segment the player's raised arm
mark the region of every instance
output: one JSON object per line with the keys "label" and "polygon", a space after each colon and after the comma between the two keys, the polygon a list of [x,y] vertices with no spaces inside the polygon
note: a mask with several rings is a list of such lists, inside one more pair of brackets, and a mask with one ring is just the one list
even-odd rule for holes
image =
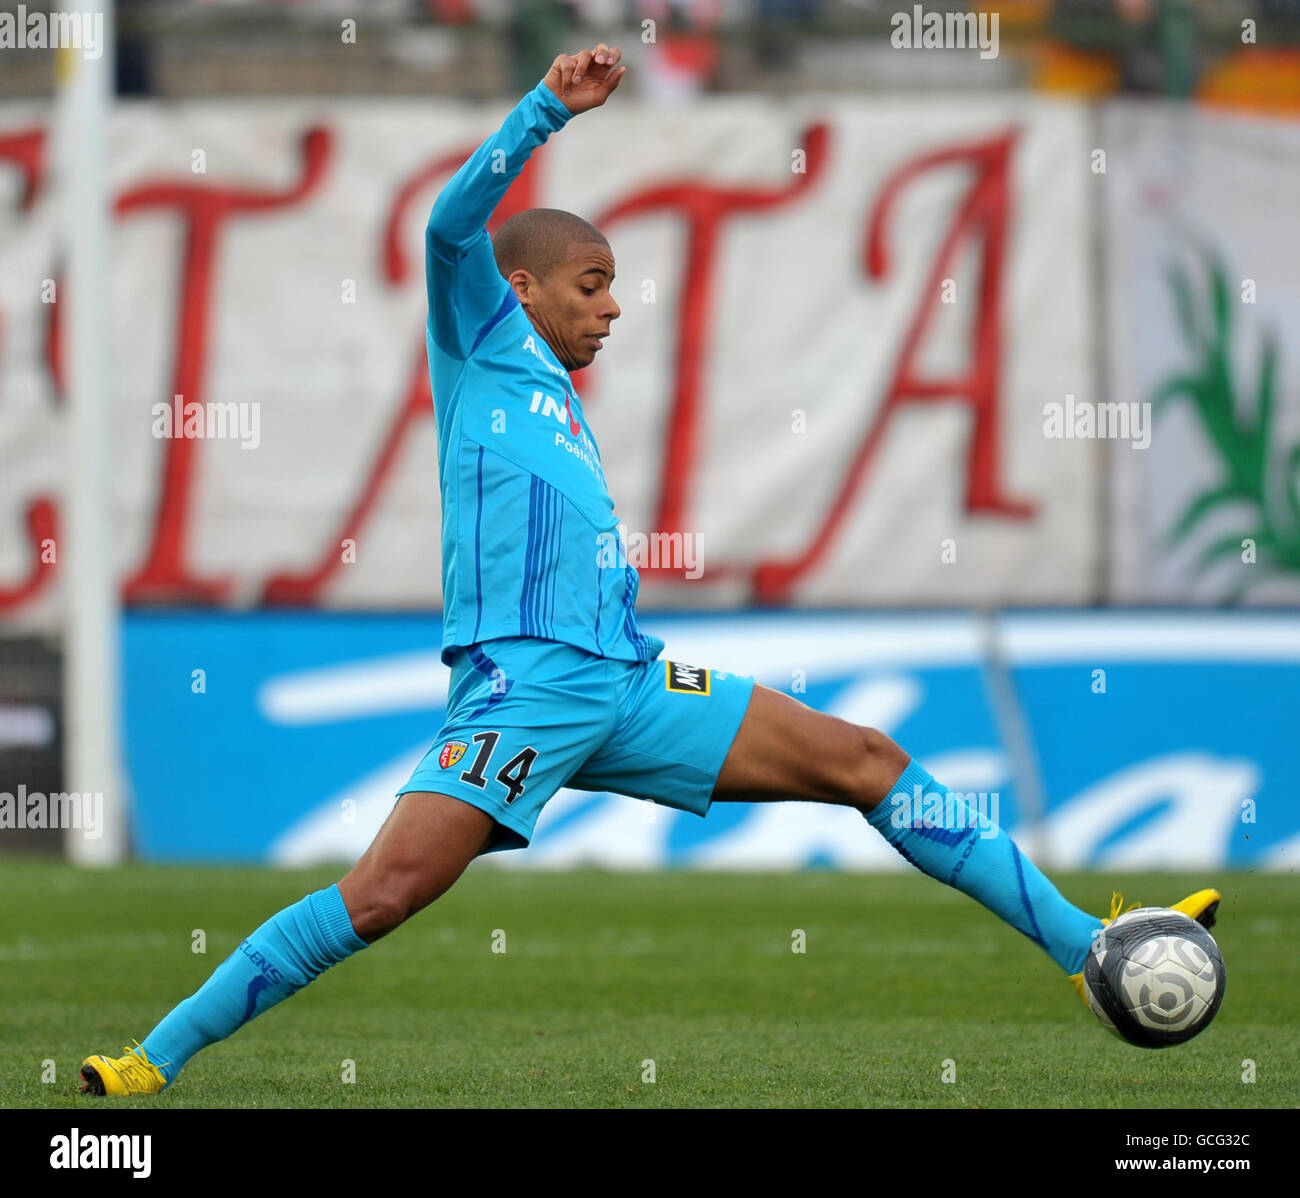
{"label": "player's raised arm", "polygon": [[508,299],[509,288],[497,269],[485,224],[515,177],[536,148],[574,116],[601,105],[617,87],[627,67],[619,66],[620,50],[600,44],[576,55],[558,54],[544,79],[515,106],[497,132],[485,140],[447,183],[433,205],[426,231],[426,273],[431,331],[440,349],[457,358],[467,357],[482,329]]}

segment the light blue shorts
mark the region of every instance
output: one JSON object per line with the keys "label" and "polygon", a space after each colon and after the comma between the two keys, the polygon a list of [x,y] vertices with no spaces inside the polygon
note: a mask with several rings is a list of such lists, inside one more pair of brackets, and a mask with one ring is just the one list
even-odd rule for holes
{"label": "light blue shorts", "polygon": [[702,816],[708,812],[717,775],[743,720],[754,684],[754,679],[660,659],[646,663],[605,659],[564,643],[528,638],[504,638],[454,651],[446,720],[435,742],[398,795],[413,791],[445,793],[486,811],[499,825],[499,834],[487,851],[526,847],[542,807],[561,787],[612,792],[653,801]]}

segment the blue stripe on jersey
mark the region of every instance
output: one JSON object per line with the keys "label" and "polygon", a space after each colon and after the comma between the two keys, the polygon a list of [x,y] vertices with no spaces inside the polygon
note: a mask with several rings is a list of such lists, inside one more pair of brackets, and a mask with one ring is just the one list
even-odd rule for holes
{"label": "blue stripe on jersey", "polygon": [[[554,542],[554,551],[552,559],[551,579],[549,599],[549,606],[550,620],[553,621],[554,617],[559,565],[562,555],[561,551],[563,544],[563,526],[564,508],[563,501],[558,492],[556,494],[557,502],[558,522]],[[554,627],[552,622],[550,635],[554,636]]]}
{"label": "blue stripe on jersey", "polygon": [[514,307],[518,302],[514,292],[510,290],[493,316],[487,321],[479,332],[470,351],[471,356],[486,337]]}
{"label": "blue stripe on jersey", "polygon": [[477,457],[477,500],[475,534],[475,583],[476,615],[472,640],[477,642],[481,623],[483,606],[482,601],[482,561],[481,542],[483,507],[483,468],[484,450],[479,446]]}
{"label": "blue stripe on jersey", "polygon": [[558,562],[558,546],[555,535],[556,527],[555,518],[559,503],[555,491],[544,483],[546,502],[544,510],[545,516],[545,547],[546,557],[539,575],[537,592],[539,623],[544,624],[547,635],[553,637],[554,631],[552,623],[553,609],[550,599],[550,589]]}
{"label": "blue stripe on jersey", "polygon": [[[468,718],[472,721],[488,711],[508,694],[514,683],[514,679],[505,676],[503,671],[476,645],[466,646],[466,655],[473,666],[493,682],[493,689],[487,700],[476,708]],[[505,686],[497,689],[498,673],[505,678]]]}
{"label": "blue stripe on jersey", "polygon": [[536,566],[538,539],[538,514],[539,480],[535,475],[530,477],[528,526],[528,533],[525,556],[523,585],[520,604],[520,635],[525,636],[535,635],[532,617],[532,597],[534,574]]}
{"label": "blue stripe on jersey", "polygon": [[[637,639],[639,643],[642,660],[647,661],[652,660],[657,654],[652,650],[650,639],[640,629],[638,624],[637,629]],[[635,602],[639,592],[639,576],[630,566],[633,576],[633,608],[632,617],[635,624]]]}
{"label": "blue stripe on jersey", "polygon": [[554,529],[555,525],[555,511],[558,500],[556,493],[546,482],[541,481],[543,527],[539,544],[544,555],[539,562],[535,595],[537,628],[545,635],[550,635],[547,586],[550,571],[555,563]]}
{"label": "blue stripe on jersey", "polygon": [[646,638],[639,633],[634,616],[634,606],[638,583],[637,577],[631,567],[625,567],[625,591],[623,599],[624,635],[633,646],[640,660],[650,660],[647,651]]}
{"label": "blue stripe on jersey", "polygon": [[520,635],[555,638],[554,616],[559,564],[561,556],[563,516],[563,496],[558,490],[536,476],[531,476],[530,484],[529,534],[525,556],[523,584],[520,607]]}

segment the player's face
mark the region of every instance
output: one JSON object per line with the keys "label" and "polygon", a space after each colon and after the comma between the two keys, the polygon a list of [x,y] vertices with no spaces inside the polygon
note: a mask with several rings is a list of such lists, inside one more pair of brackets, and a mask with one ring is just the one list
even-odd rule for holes
{"label": "player's face", "polygon": [[597,244],[574,245],[568,260],[553,269],[544,283],[536,283],[536,299],[528,307],[528,314],[567,370],[574,371],[588,365],[593,361],[612,322],[622,313],[610,290],[614,275],[614,259],[607,247]]}

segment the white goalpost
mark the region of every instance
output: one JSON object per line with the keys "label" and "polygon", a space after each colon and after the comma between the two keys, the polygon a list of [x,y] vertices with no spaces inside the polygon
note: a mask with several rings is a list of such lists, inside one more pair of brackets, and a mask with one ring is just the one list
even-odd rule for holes
{"label": "white goalpost", "polygon": [[125,782],[121,755],[119,662],[120,612],[115,565],[112,505],[112,366],[109,339],[109,257],[110,197],[106,167],[108,125],[113,93],[113,0],[71,0],[67,8],[86,22],[99,22],[102,53],[96,58],[66,45],[58,51],[58,99],[55,116],[55,162],[68,255],[66,279],[69,362],[69,448],[63,510],[67,519],[60,550],[64,611],[64,787],[69,793],[102,798],[102,836],[88,837],[82,829],[66,828],[64,836],[68,859],[84,866],[112,866],[125,860],[127,849]]}

